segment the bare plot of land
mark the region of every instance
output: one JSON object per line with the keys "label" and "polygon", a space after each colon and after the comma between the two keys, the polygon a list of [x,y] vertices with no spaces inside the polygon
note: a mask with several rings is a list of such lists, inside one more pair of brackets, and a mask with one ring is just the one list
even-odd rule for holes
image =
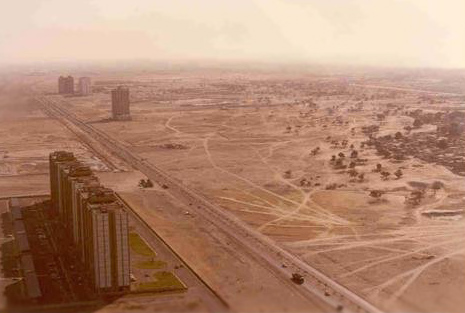
{"label": "bare plot of land", "polygon": [[[368,138],[362,131],[362,125],[378,124],[380,135],[394,134],[413,122],[399,111],[379,121],[378,112],[392,105],[400,106],[403,110],[420,108],[416,96],[399,91],[391,100],[388,95],[371,94],[377,97],[358,108],[364,89],[316,98],[317,108],[299,101],[294,105],[291,95],[278,106],[247,106],[247,94],[239,96],[240,105],[225,107],[182,107],[176,98],[169,106],[156,99],[132,104],[133,120],[129,122],[97,123],[97,127],[117,138],[140,155],[204,194],[224,208],[233,212],[259,231],[269,236],[290,251],[384,308],[403,310],[459,311],[465,307],[462,297],[465,273],[459,265],[463,260],[465,246],[462,216],[460,212],[454,218],[433,217],[428,212],[463,206],[463,179],[442,167],[412,158],[397,162],[377,156],[374,150],[361,145]],[[443,182],[445,187],[439,191],[427,190],[420,204],[412,206],[405,201],[416,188],[411,182],[419,182],[428,186],[436,180]],[[331,158],[334,154],[348,166],[354,149],[364,161],[355,167],[358,173],[364,173],[363,180],[349,176],[349,168],[337,168]],[[107,114],[108,107],[96,106],[91,100],[72,102],[77,113],[85,118],[87,112],[100,116]],[[375,169],[378,163],[392,175],[384,180]],[[380,199],[369,197],[370,190],[382,190],[384,194]],[[435,130],[426,124],[417,131],[428,132]],[[400,179],[391,174],[400,169],[402,173]],[[348,140],[345,146],[333,143]],[[318,147],[317,154],[311,151]]]}

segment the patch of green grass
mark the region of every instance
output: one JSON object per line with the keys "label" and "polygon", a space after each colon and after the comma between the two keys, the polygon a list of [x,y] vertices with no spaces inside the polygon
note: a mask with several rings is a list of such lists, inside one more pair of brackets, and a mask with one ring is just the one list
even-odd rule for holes
{"label": "patch of green grass", "polygon": [[173,273],[165,271],[160,271],[162,272],[157,272],[153,275],[155,279],[154,281],[146,282],[139,283],[137,286],[137,290],[140,291],[163,292],[161,291],[178,291],[187,289],[183,284]]}
{"label": "patch of green grass", "polygon": [[166,267],[167,263],[163,261],[159,260],[150,260],[146,261],[140,262],[136,264],[136,268],[143,269],[160,269]]}
{"label": "patch of green grass", "polygon": [[136,253],[145,256],[151,257],[155,257],[157,255],[137,233],[131,232],[129,234],[129,244],[132,250]]}

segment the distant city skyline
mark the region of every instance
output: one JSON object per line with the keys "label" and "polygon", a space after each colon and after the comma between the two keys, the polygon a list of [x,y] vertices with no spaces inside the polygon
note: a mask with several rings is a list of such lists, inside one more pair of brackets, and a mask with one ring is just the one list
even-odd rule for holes
{"label": "distant city skyline", "polygon": [[203,0],[196,1],[180,0],[165,1],[155,0],[116,1],[102,0],[63,1],[59,0],[20,0],[13,2],[1,2],[0,7],[0,64],[14,64],[40,62],[98,61],[143,59],[156,60],[192,60],[290,62],[329,63],[378,66],[465,68],[465,27],[462,16],[465,11],[465,2],[457,0],[388,0],[328,0],[324,1],[282,0],[225,1]]}

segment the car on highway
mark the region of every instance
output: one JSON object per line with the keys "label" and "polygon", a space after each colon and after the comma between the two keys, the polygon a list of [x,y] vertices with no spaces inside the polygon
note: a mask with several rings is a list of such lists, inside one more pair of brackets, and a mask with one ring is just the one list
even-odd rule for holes
{"label": "car on highway", "polygon": [[293,273],[291,279],[293,282],[299,285],[303,284],[304,282],[304,277],[301,275],[297,273]]}

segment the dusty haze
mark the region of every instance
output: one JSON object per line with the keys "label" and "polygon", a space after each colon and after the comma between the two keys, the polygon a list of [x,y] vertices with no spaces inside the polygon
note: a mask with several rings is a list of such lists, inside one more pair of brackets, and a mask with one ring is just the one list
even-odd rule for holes
{"label": "dusty haze", "polygon": [[463,24],[464,0],[0,0],[0,312],[137,313],[157,312],[190,313],[335,313],[465,313],[465,28]]}
{"label": "dusty haze", "polygon": [[196,1],[180,0],[164,1],[152,0],[115,1],[111,0],[90,0],[74,1],[52,0],[21,0],[0,2],[0,63],[8,63],[126,59],[181,60],[197,60],[202,59],[225,60],[299,61],[364,65],[437,67],[465,67],[465,29],[462,16],[465,11],[465,2],[458,0],[409,0],[403,1],[389,0],[373,0],[285,1],[281,0],[225,1],[203,0]]}

